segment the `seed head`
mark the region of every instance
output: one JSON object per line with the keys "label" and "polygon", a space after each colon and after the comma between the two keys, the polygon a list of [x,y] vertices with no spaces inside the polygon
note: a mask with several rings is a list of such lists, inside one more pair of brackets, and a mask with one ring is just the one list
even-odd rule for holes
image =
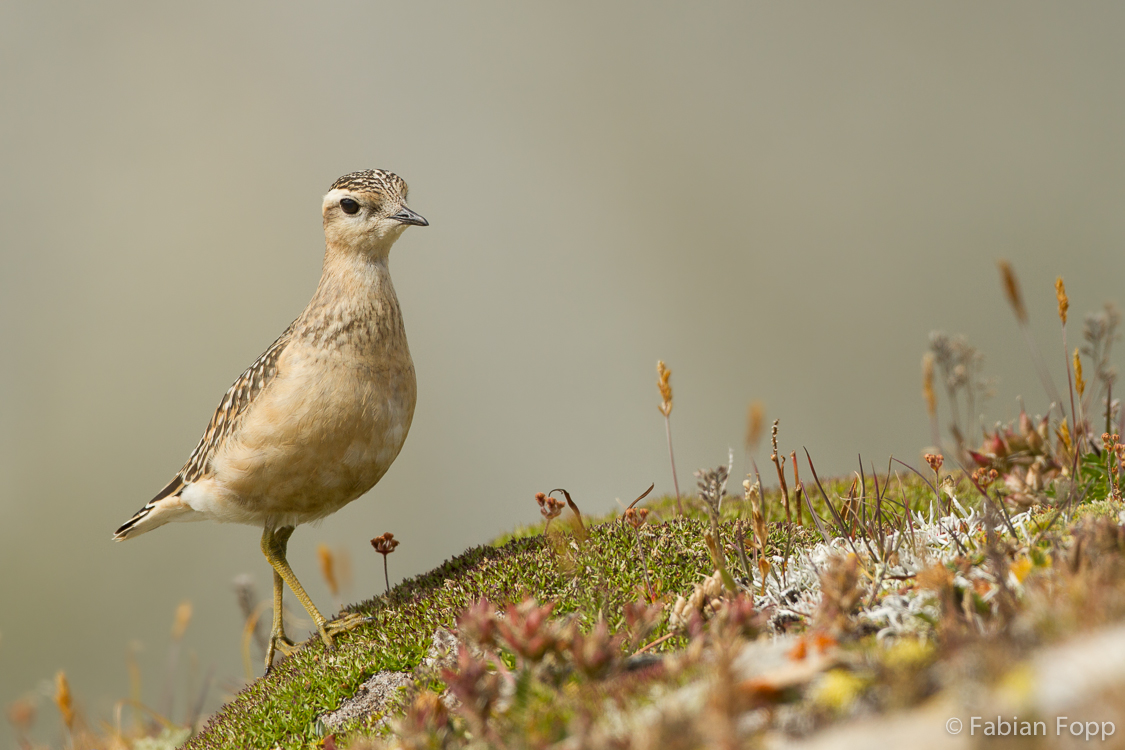
{"label": "seed head", "polygon": [[1067,451],[1071,450],[1072,442],[1068,426],[1066,421],[1062,419],[1056,431],[1057,437]]}
{"label": "seed head", "polygon": [[75,713],[68,681],[64,671],[59,671],[56,676],[56,688],[54,700],[68,731],[73,731],[73,726],[75,717]]}
{"label": "seed head", "polygon": [[924,458],[931,468],[936,474],[941,468],[943,464],[943,456],[940,454],[925,454]]}
{"label": "seed head", "polygon": [[982,489],[986,489],[998,478],[999,474],[997,470],[984,467],[980,467],[973,472],[973,479]]}
{"label": "seed head", "polygon": [[755,450],[760,441],[764,423],[764,409],[761,401],[754,401],[749,406],[748,410],[747,423],[746,446],[748,450]]}
{"label": "seed head", "polygon": [[754,534],[754,543],[757,549],[764,552],[767,538],[766,526],[761,506],[761,488],[757,482],[752,484],[749,478],[743,481],[744,496],[751,506],[751,513],[752,527]]}
{"label": "seed head", "polygon": [[729,475],[729,467],[720,465],[714,469],[708,470],[699,470],[693,473],[697,477],[700,496],[712,511],[717,514],[723,498]]}
{"label": "seed head", "polygon": [[1019,287],[1013,268],[1007,260],[1000,260],[998,264],[1007,298],[1014,311],[1018,321],[1022,324],[1026,323],[1028,318]]}
{"label": "seed head", "polygon": [[552,496],[548,496],[541,492],[535,494],[535,498],[540,508],[541,514],[549,521],[559,516],[564,508],[566,504]]}
{"label": "seed head", "polygon": [[1065,327],[1067,320],[1067,315],[1069,303],[1062,277],[1057,277],[1055,284],[1056,294],[1058,301],[1058,313],[1062,323]]}
{"label": "seed head", "polygon": [[624,513],[626,520],[634,529],[638,529],[646,523],[649,508],[628,508]]}
{"label": "seed head", "polygon": [[1075,373],[1075,387],[1079,394],[1080,398],[1083,396],[1086,384],[1083,378],[1081,361],[1079,355],[1079,349],[1076,348],[1073,356],[1073,362]]}
{"label": "seed head", "polygon": [[934,373],[935,357],[933,352],[927,352],[923,357],[922,363],[923,381],[923,386],[922,393],[927,406],[928,415],[932,418],[936,416],[936,395],[934,389]]}
{"label": "seed head", "polygon": [[172,637],[173,641],[177,641],[181,640],[191,620],[193,610],[192,604],[189,600],[185,600],[178,605],[175,615],[172,631]]}
{"label": "seed head", "polygon": [[391,532],[387,532],[371,540],[371,544],[377,552],[385,556],[393,552],[400,543],[399,540],[394,539],[394,535]]}
{"label": "seed head", "polygon": [[671,370],[666,367],[664,361],[660,360],[657,365],[658,380],[657,384],[662,399],[662,403],[658,408],[665,417],[669,417],[673,404],[673,396],[670,381]]}
{"label": "seed head", "polygon": [[333,597],[337,596],[339,588],[335,572],[335,563],[334,556],[330,548],[325,544],[320,544],[317,549],[318,560],[322,575],[325,580],[330,592]]}

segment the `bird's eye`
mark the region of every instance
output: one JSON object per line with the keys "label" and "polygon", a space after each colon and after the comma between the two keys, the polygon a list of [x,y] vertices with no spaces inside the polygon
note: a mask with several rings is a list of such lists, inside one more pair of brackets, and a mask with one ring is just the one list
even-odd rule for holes
{"label": "bird's eye", "polygon": [[350,214],[356,214],[359,210],[359,203],[350,198],[343,198],[340,202],[340,206],[345,213]]}

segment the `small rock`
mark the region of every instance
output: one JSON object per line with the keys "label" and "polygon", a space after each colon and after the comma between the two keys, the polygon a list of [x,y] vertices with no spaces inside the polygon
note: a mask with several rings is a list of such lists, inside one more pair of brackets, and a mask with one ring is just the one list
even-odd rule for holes
{"label": "small rock", "polygon": [[382,671],[376,673],[361,685],[355,696],[344,701],[338,709],[320,716],[319,720],[331,731],[337,730],[347,722],[366,717],[384,710],[388,700],[401,688],[412,683],[412,676],[408,673]]}
{"label": "small rock", "polygon": [[443,668],[452,669],[456,668],[457,648],[459,642],[455,635],[446,629],[439,627],[433,633],[431,646],[422,662],[423,667],[427,669],[438,670]]}
{"label": "small rock", "polygon": [[[448,630],[439,627],[434,632],[430,648],[418,669],[411,673],[384,671],[378,672],[361,685],[353,697],[344,701],[337,710],[322,715],[318,718],[327,731],[335,731],[347,722],[367,717],[385,710],[388,702],[400,688],[411,685],[417,677],[440,673],[442,668],[455,669],[457,665],[457,649],[459,642],[456,636]],[[446,692],[442,698],[448,708],[455,699]]]}

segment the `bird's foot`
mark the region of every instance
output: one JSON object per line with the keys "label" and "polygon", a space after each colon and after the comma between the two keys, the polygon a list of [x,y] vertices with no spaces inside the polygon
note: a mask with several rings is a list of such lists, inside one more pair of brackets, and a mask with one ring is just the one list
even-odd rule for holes
{"label": "bird's foot", "polygon": [[352,630],[367,621],[366,616],[356,613],[350,613],[331,621],[323,621],[318,623],[318,630],[326,647],[330,650],[335,648],[335,644],[333,636]]}
{"label": "bird's foot", "polygon": [[362,614],[356,613],[348,613],[329,622],[324,626],[330,635],[337,635],[341,633],[350,631],[369,621],[368,617]]}
{"label": "bird's foot", "polygon": [[276,652],[280,652],[284,656],[291,656],[297,649],[295,643],[282,633],[278,634],[271,634],[265,660],[265,670],[268,675],[273,665],[274,657]]}

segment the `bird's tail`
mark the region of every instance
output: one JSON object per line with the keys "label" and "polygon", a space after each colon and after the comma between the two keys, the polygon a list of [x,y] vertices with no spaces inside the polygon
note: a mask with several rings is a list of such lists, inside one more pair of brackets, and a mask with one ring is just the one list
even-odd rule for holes
{"label": "bird's tail", "polygon": [[139,535],[175,520],[186,514],[192,513],[192,509],[185,503],[180,495],[184,485],[178,476],[168,487],[145,505],[115,531],[113,541],[123,541]]}

